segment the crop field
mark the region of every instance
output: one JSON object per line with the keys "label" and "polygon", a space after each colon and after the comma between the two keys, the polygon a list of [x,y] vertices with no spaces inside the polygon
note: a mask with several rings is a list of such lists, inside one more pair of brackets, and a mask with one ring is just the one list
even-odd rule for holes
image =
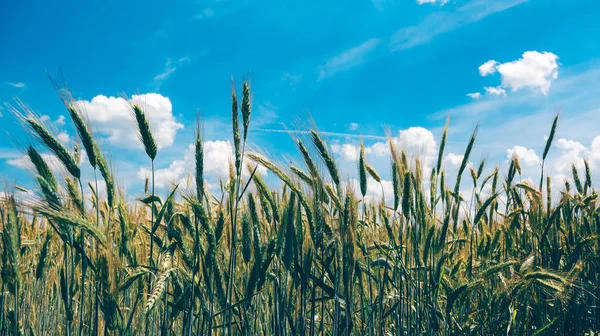
{"label": "crop field", "polygon": [[[0,334],[5,335],[563,335],[585,335],[600,329],[600,212],[588,162],[583,170],[573,166],[571,175],[559,190],[551,190],[552,177],[544,171],[544,162],[551,151],[560,116],[548,116],[547,137],[536,182],[523,180],[520,162],[515,156],[503,170],[487,168],[485,160],[469,166],[478,130],[472,132],[456,176],[447,176],[442,164],[449,126],[441,133],[437,159],[429,171],[397,142],[388,140],[393,200],[365,199],[368,189],[383,180],[368,161],[362,145],[355,171],[359,182],[356,188],[345,182],[330,147],[316,130],[294,137],[297,161],[289,165],[246,145],[253,122],[250,86],[246,81],[231,97],[231,136],[234,154],[229,163],[229,176],[215,189],[205,183],[202,126],[198,123],[195,141],[195,170],[189,172],[192,189],[173,184],[168,194],[155,191],[155,160],[160,154],[143,105],[130,104],[135,128],[147,156],[147,166],[151,174],[143,190],[125,192],[117,188],[107,151],[101,150],[84,113],[66,91],[59,91],[77,134],[76,146],[70,148],[59,141],[53,131],[23,102],[9,107],[30,135],[30,144],[24,148],[33,167],[34,188],[12,187],[0,200],[1,260]],[[53,153],[66,173],[56,175],[42,153]],[[82,182],[81,156],[90,164],[95,182]],[[472,197],[464,198],[461,186],[471,185]],[[99,197],[98,184],[106,185],[106,196]],[[268,180],[257,171],[267,169]]]}

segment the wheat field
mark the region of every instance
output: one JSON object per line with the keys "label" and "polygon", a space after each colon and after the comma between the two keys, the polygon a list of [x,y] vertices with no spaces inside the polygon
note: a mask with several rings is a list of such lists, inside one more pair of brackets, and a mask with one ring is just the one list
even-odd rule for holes
{"label": "wheat field", "polygon": [[[522,181],[519,159],[513,158],[505,172],[496,167],[484,177],[485,160],[471,168],[468,164],[478,131],[472,133],[456,176],[447,177],[442,164],[448,127],[442,133],[436,164],[428,171],[390,138],[389,147],[394,201],[366,200],[368,178],[382,183],[379,174],[368,162],[362,145],[356,171],[360,183],[357,189],[344,182],[331,149],[318,132],[309,129],[306,136],[295,138],[298,162],[291,166],[278,164],[276,159],[251,150],[246,144],[251,126],[251,95],[248,82],[241,86],[241,101],[232,93],[231,129],[234,153],[229,166],[229,176],[217,190],[206,187],[204,175],[203,137],[199,123],[195,140],[195,171],[189,172],[195,187],[189,191],[175,184],[167,195],[155,192],[154,164],[159,152],[143,106],[131,104],[131,112],[152,173],[138,199],[128,202],[126,193],[115,186],[115,175],[84,114],[66,91],[59,91],[78,135],[77,146],[67,149],[25,103],[10,108],[30,134],[32,145],[25,149],[34,169],[35,188],[6,193],[0,203],[1,253],[0,331],[2,335],[561,335],[592,335],[599,327],[600,264],[600,213],[588,163],[582,172],[575,168],[556,199],[542,162],[539,184]],[[79,158],[84,152],[96,182],[83,185]],[[548,119],[549,134],[542,157],[543,161],[551,150],[559,115]],[[66,171],[64,177],[55,174],[41,153],[55,154]],[[473,196],[469,201],[460,194],[461,185],[473,185]],[[257,168],[266,169],[278,182],[266,181]],[[106,197],[99,197],[98,182],[106,184]]]}

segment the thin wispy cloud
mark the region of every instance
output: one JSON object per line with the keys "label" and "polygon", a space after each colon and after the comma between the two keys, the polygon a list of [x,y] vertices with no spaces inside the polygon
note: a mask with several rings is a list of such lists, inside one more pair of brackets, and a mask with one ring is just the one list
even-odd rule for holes
{"label": "thin wispy cloud", "polygon": [[26,84],[22,82],[8,82],[7,84],[15,88],[25,88],[26,86]]}
{"label": "thin wispy cloud", "polygon": [[403,28],[398,31],[391,37],[390,48],[393,51],[403,50],[427,43],[439,35],[458,29],[470,23],[478,21],[488,16],[512,8],[529,0],[499,0],[495,1],[481,0],[474,0],[453,11],[449,10],[441,11],[436,12],[427,16],[417,25]]}
{"label": "thin wispy cloud", "polygon": [[[355,138],[359,139],[364,138],[364,139],[385,140],[387,139],[387,136],[368,135],[352,133],[335,132],[319,131],[319,134],[327,136],[336,137],[340,137]],[[295,130],[275,129],[255,128],[250,130],[252,132],[276,133],[280,133],[296,135],[301,135],[310,134],[310,131],[302,130]]]}
{"label": "thin wispy cloud", "polygon": [[432,4],[439,3],[441,5],[447,4],[446,3],[450,0],[416,0],[419,5],[430,3]]}
{"label": "thin wispy cloud", "polygon": [[199,20],[204,19],[210,18],[214,16],[215,12],[214,13],[214,9],[210,8],[206,8],[200,13],[195,16],[195,19]]}
{"label": "thin wispy cloud", "polygon": [[318,79],[321,80],[343,71],[345,71],[364,63],[366,56],[370,54],[380,43],[380,38],[372,38],[357,46],[344,51],[337,55],[327,60],[325,64],[321,65],[317,68],[318,74]]}
{"label": "thin wispy cloud", "polygon": [[155,90],[159,90],[165,80],[169,78],[180,66],[187,64],[191,61],[189,57],[181,57],[175,62],[168,58],[165,64],[164,68],[162,72],[154,76],[151,85]]}

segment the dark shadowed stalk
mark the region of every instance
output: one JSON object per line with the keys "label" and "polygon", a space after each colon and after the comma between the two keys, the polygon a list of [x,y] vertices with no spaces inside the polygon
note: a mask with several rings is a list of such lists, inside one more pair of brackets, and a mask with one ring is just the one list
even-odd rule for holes
{"label": "dark shadowed stalk", "polygon": [[[196,132],[195,155],[195,172],[196,194],[196,198],[199,203],[202,204],[204,197],[204,177],[203,173],[204,169],[204,154],[202,136],[200,129],[200,122],[198,120]],[[199,266],[200,256],[199,225],[199,215],[197,212],[194,217],[195,228],[194,233],[195,233],[194,242],[194,268],[192,272],[192,287],[189,311],[187,336],[191,336],[192,332],[195,301],[195,291],[194,280],[197,274]]]}
{"label": "dark shadowed stalk", "polygon": [[[230,252],[229,275],[227,285],[226,301],[228,306],[231,306],[233,293],[233,282],[235,278],[236,246],[236,232],[238,207],[240,196],[240,187],[243,167],[242,166],[246,144],[251,112],[251,107],[250,88],[248,82],[244,81],[243,86],[241,111],[242,113],[243,139],[240,139],[240,135],[238,109],[238,102],[236,97],[234,84],[232,79],[232,129],[234,144],[235,166],[235,179],[234,193],[230,198],[231,218],[231,243]],[[231,318],[233,309],[229,309],[225,315],[226,335],[232,335],[232,327]]]}
{"label": "dark shadowed stalk", "polygon": [[[140,106],[135,103],[132,107],[133,112],[138,128],[140,139],[147,155],[151,160],[151,195],[154,200],[155,195],[154,174],[154,163],[157,153],[157,145],[152,135],[147,117]],[[149,267],[154,267],[153,252],[154,240],[152,231],[149,234],[150,244],[149,259],[150,263]],[[149,309],[146,313],[145,332],[148,336],[149,328],[149,322],[150,312]],[[150,202],[151,222],[151,227],[154,226],[154,202]],[[151,288],[151,274],[148,275],[148,294],[150,294]]]}
{"label": "dark shadowed stalk", "polygon": [[[91,132],[81,113],[75,107],[74,103],[65,102],[70,116],[75,126],[77,132],[87,154],[88,160],[94,171],[94,175],[96,190],[96,196],[98,189],[96,173],[97,159],[97,154],[96,145]],[[85,309],[85,283],[87,267],[87,259],[85,249],[85,236],[82,230],[80,233],[80,242],[83,256],[81,262],[82,273],[81,280],[80,313],[79,336],[81,336],[83,332]],[[96,225],[99,226],[99,199],[96,197]],[[85,216],[85,206],[82,199],[82,212]],[[80,177],[78,179],[81,188],[82,198],[83,196],[83,190]]]}

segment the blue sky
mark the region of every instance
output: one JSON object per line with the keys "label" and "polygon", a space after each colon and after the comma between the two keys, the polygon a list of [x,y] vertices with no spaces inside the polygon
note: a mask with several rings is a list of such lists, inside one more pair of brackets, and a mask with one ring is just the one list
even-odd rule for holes
{"label": "blue sky", "polygon": [[[212,150],[210,173],[215,184],[226,165],[229,146],[230,80],[233,75],[239,91],[243,79],[250,79],[253,91],[252,144],[279,158],[283,152],[295,153],[289,134],[272,131],[304,128],[315,123],[327,136],[347,178],[353,178],[359,134],[376,137],[365,137],[370,160],[385,176],[389,160],[379,148],[388,129],[402,146],[427,160],[435,149],[447,116],[451,116],[450,139],[446,164],[450,171],[462,154],[466,140],[477,123],[482,125],[474,159],[487,158],[490,169],[515,153],[524,163],[524,177],[539,179],[539,159],[553,115],[559,107],[562,111],[559,137],[549,170],[556,175],[568,175],[570,162],[580,166],[584,157],[595,167],[600,165],[600,83],[599,2],[591,0],[564,1],[552,0],[386,0],[285,2],[279,1],[59,1],[51,2],[37,0],[0,3],[0,102],[14,103],[14,97],[20,98],[45,118],[65,143],[71,143],[76,136],[60,100],[46,75],[62,70],[75,97],[85,106],[92,126],[108,152],[120,185],[136,194],[149,163],[133,138],[134,129],[119,97],[136,95],[149,106],[149,113],[161,147],[157,164],[161,186],[184,179],[190,168],[190,152],[197,110],[203,118],[205,139]],[[5,106],[0,117],[0,130],[4,136],[0,148],[0,173],[5,180],[30,186],[30,175],[21,148],[30,141]]]}

